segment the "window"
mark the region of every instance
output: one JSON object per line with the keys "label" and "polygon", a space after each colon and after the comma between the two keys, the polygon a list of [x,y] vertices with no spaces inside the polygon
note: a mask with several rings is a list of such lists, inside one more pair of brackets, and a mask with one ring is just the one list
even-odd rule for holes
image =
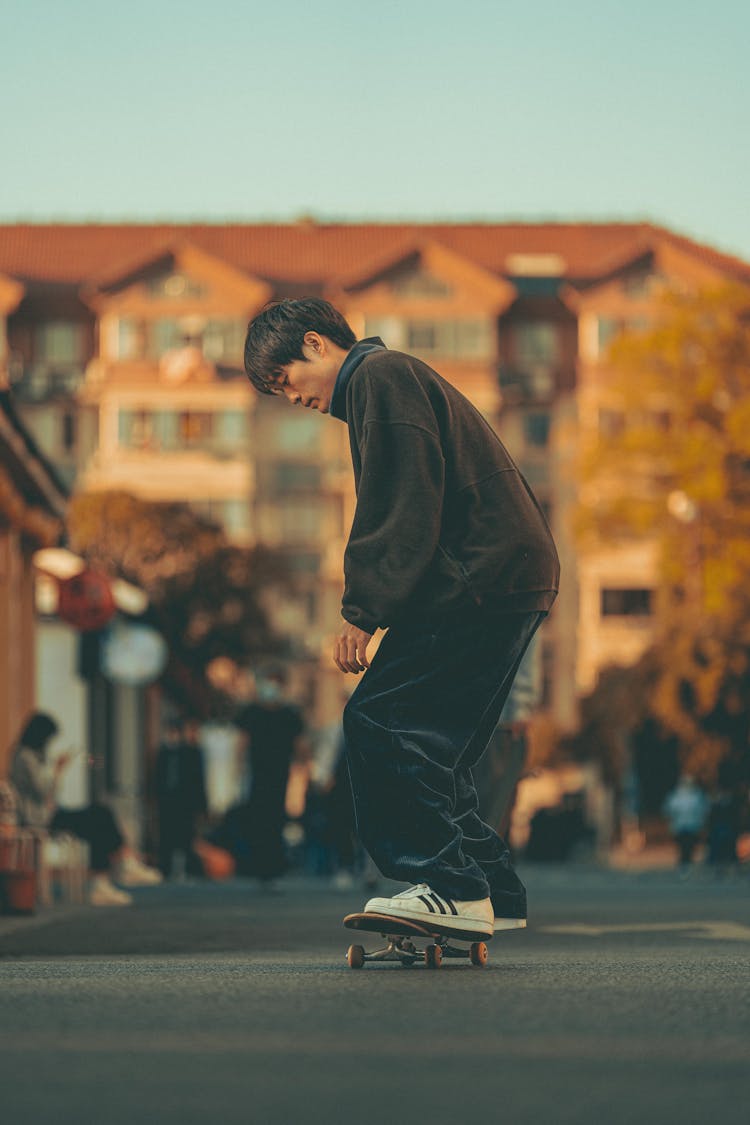
{"label": "window", "polygon": [[318,490],[321,485],[321,469],[318,465],[301,462],[278,462],[274,468],[274,486],[277,491],[282,492],[293,490]]}
{"label": "window", "polygon": [[318,574],[320,567],[320,556],[314,552],[297,550],[286,555],[286,560],[291,573],[296,574],[310,574],[314,575]]}
{"label": "window", "polygon": [[118,440],[120,445],[127,448],[155,448],[155,438],[152,412],[144,410],[121,410],[118,416]]}
{"label": "window", "polygon": [[216,413],[216,431],[215,446],[222,451],[241,451],[246,447],[248,440],[248,422],[247,413],[243,410],[227,410]]}
{"label": "window", "polygon": [[279,505],[279,522],[282,538],[288,542],[296,542],[317,539],[320,533],[322,522],[320,509],[318,504],[309,500],[289,500]]}
{"label": "window", "polygon": [[652,615],[652,606],[653,590],[644,588],[601,588],[601,617],[645,617]]}
{"label": "window", "polygon": [[276,447],[283,453],[294,453],[311,452],[316,450],[320,447],[321,431],[320,419],[310,414],[305,414],[301,412],[297,415],[291,414],[286,417],[279,417],[275,427],[276,439]]}
{"label": "window", "polygon": [[202,342],[202,349],[204,357],[213,363],[228,362],[240,363],[243,355],[246,326],[243,321],[235,320],[209,320],[203,329]]}
{"label": "window", "polygon": [[526,440],[528,444],[542,449],[548,445],[551,421],[549,413],[543,412],[534,412],[525,414],[524,419],[524,431]]}
{"label": "window", "polygon": [[558,337],[557,326],[551,323],[530,321],[516,324],[514,330],[515,351],[517,363],[523,367],[550,366],[555,364],[558,359]]}
{"label": "window", "polygon": [[35,359],[39,362],[51,365],[73,366],[82,362],[84,357],[84,340],[83,325],[62,321],[42,323],[36,327],[34,341]]}
{"label": "window", "polygon": [[438,325],[430,321],[412,321],[407,323],[407,349],[417,352],[424,351],[433,351],[437,348],[438,336]]}
{"label": "window", "polygon": [[154,413],[153,420],[154,437],[160,449],[168,451],[180,449],[180,428],[179,423],[180,415],[174,411],[159,411]]}
{"label": "window", "polygon": [[214,423],[214,414],[210,412],[191,412],[187,411],[179,413],[179,434],[181,446],[188,448],[203,447],[210,444],[213,433]]}
{"label": "window", "polygon": [[459,358],[485,358],[492,354],[492,332],[490,322],[486,320],[422,320],[412,319],[405,322],[406,337],[405,348],[419,355],[435,355]]}
{"label": "window", "polygon": [[159,319],[150,324],[149,341],[149,354],[153,357],[160,357],[169,351],[180,346],[184,341],[184,334],[176,320],[168,319]]}

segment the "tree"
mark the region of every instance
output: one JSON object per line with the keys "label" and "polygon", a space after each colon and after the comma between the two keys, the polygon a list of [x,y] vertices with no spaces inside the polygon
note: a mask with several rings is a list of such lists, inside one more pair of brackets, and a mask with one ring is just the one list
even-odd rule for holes
{"label": "tree", "polygon": [[598,429],[583,441],[580,463],[581,498],[576,525],[581,548],[646,538],[659,546],[659,574],[655,605],[655,641],[643,661],[647,710],[680,739],[685,765],[709,780],[724,757],[746,752],[750,715],[750,429],[750,294],[743,288],[729,287],[696,293],[666,293],[650,328],[623,335],[612,347],[606,368]]}
{"label": "tree", "polygon": [[214,694],[206,676],[212,661],[222,657],[240,666],[283,651],[284,641],[274,630],[264,601],[268,592],[277,588],[289,593],[293,585],[283,556],[267,547],[241,548],[230,544],[222,528],[194,512],[187,503],[149,502],[119,491],[77,495],[71,503],[68,528],[71,546],[92,565],[111,575],[137,583],[149,594],[151,619],[167,640],[172,655],[167,681],[182,698],[193,696],[193,703],[205,710]]}

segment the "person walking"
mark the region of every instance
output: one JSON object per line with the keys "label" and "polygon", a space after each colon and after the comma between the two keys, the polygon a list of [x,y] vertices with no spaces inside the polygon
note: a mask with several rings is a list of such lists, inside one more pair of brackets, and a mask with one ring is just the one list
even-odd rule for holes
{"label": "person walking", "polygon": [[267,668],[258,675],[256,699],[245,706],[234,721],[245,736],[251,776],[250,796],[245,809],[245,836],[248,847],[247,873],[256,876],[266,887],[286,872],[287,856],[283,833],[286,817],[286,797],[291,764],[308,758],[308,745],[305,733],[305,724],[299,707],[286,699],[287,671],[280,665]]}
{"label": "person walking", "polygon": [[115,885],[113,879],[126,886],[152,885],[161,881],[159,873],[142,863],[125,841],[124,836],[108,806],[96,802],[78,809],[58,807],[55,797],[58,780],[72,758],[71,753],[63,753],[50,762],[47,752],[49,743],[60,730],[57,721],[50,715],[38,711],[31,714],[17,740],[11,761],[10,780],[17,796],[18,816],[21,825],[54,833],[70,833],[89,844],[91,876],[89,900],[92,905],[101,906],[129,905],[133,896]]}
{"label": "person walking", "polygon": [[[383,875],[414,884],[399,896],[370,899],[364,908],[420,922],[439,914],[444,928],[483,934],[526,925],[526,894],[503,839],[480,818],[472,772],[496,725],[526,647],[556,599],[560,564],[547,522],[526,481],[483,415],[454,387],[419,358],[388,349],[379,337],[358,340],[340,312],[321,298],[283,300],[263,310],[249,324],[245,347],[245,370],[256,390],[338,419],[347,425],[358,502],[344,559],[343,623],[334,641],[332,658],[341,672],[363,676],[343,712],[346,747],[359,837]],[[377,628],[388,629],[371,663],[367,649]]]}
{"label": "person walking", "polygon": [[685,773],[681,775],[677,785],[668,795],[664,805],[664,810],[669,820],[672,833],[678,848],[678,866],[683,874],[687,875],[692,864],[695,849],[705,825],[709,806],[707,797],[691,776]]}
{"label": "person walking", "polygon": [[200,818],[206,815],[207,807],[203,754],[197,738],[197,723],[191,719],[182,721],[173,717],[165,726],[164,738],[157,755],[155,774],[155,787],[159,826],[159,867],[165,878],[172,878],[175,853],[180,854],[184,875],[196,877],[203,874],[202,864],[193,846]]}

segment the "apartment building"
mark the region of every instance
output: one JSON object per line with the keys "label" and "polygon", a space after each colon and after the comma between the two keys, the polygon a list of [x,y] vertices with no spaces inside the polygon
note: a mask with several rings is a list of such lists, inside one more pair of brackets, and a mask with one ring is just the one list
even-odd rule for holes
{"label": "apartment building", "polygon": [[634,660],[648,642],[656,558],[648,546],[585,549],[574,543],[569,516],[578,498],[574,461],[583,429],[605,424],[612,381],[606,365],[606,344],[619,327],[648,318],[661,285],[697,286],[729,280],[750,283],[750,265],[649,224],[317,224],[308,220],[297,224],[154,226],[0,226],[0,271],[24,286],[24,296],[8,320],[9,366],[17,401],[51,459],[83,489],[125,488],[152,499],[185,499],[220,520],[237,542],[266,542],[283,550],[297,578],[299,595],[276,605],[277,620],[293,640],[301,671],[299,685],[318,722],[326,721],[340,705],[341,676],[329,660],[330,637],[338,625],[342,581],[342,556],[355,504],[345,426],[253,394],[240,369],[245,322],[270,299],[306,294],[325,295],[341,308],[359,336],[380,335],[389,347],[413,352],[432,364],[479,407],[507,444],[547,512],[562,558],[563,588],[543,635],[544,706],[564,729],[575,725],[577,698],[594,684],[598,668],[613,660]]}

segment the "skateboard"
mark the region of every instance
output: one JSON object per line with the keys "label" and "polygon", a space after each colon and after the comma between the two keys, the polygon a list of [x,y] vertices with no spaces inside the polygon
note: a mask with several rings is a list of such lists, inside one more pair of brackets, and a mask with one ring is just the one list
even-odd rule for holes
{"label": "skateboard", "polygon": [[[380,933],[388,943],[385,948],[367,953],[362,945],[351,945],[347,951],[346,958],[349,967],[355,969],[362,968],[366,961],[398,960],[407,968],[420,961],[428,968],[439,969],[443,959],[454,958],[469,959],[474,966],[485,966],[489,957],[486,943],[492,935],[440,930],[437,918],[434,926],[418,923],[384,914],[369,912],[346,915],[343,921],[345,927],[358,930]],[[419,939],[429,939],[429,943],[420,951],[411,939],[415,937]],[[470,942],[469,949],[459,948],[451,943],[456,940]]]}

